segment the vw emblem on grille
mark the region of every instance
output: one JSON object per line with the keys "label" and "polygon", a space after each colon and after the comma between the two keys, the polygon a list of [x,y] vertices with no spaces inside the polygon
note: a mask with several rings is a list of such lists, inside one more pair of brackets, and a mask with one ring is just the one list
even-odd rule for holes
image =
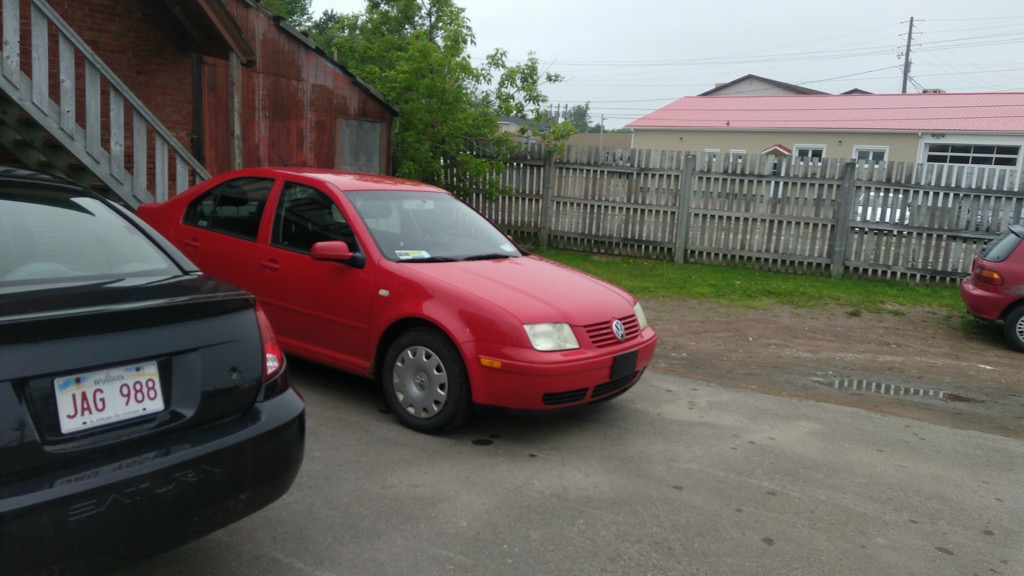
{"label": "vw emblem on grille", "polygon": [[612,330],[617,339],[621,341],[625,339],[626,335],[626,331],[625,327],[621,321],[616,319],[611,323]]}

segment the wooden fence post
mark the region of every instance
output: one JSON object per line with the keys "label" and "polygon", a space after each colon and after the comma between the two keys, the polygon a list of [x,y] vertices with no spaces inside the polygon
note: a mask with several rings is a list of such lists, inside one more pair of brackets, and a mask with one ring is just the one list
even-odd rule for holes
{"label": "wooden fence post", "polygon": [[677,231],[674,258],[675,263],[682,263],[686,262],[690,224],[690,208],[695,187],[696,171],[696,155],[688,152],[685,156],[681,183],[676,233]]}
{"label": "wooden fence post", "polygon": [[842,175],[842,182],[837,192],[837,203],[835,211],[833,232],[830,239],[829,251],[831,255],[831,274],[833,278],[841,278],[845,271],[846,254],[850,232],[851,209],[854,204],[856,165],[856,161],[850,160],[844,164]]}
{"label": "wooden fence post", "polygon": [[555,182],[555,154],[553,150],[546,149],[544,155],[545,161],[544,165],[540,229],[539,238],[540,247],[544,249],[548,247],[550,231],[553,219],[553,201]]}
{"label": "wooden fence post", "polygon": [[242,75],[240,59],[234,51],[229,51],[229,77],[228,81],[230,94],[229,107],[231,142],[231,169],[238,169],[243,167],[242,118]]}

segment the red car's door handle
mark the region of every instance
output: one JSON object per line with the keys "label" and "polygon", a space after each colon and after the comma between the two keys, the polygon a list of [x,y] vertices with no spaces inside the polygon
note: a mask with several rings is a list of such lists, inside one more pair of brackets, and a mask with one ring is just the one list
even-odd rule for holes
{"label": "red car's door handle", "polygon": [[279,265],[277,261],[273,259],[268,259],[270,260],[265,260],[260,263],[260,267],[268,271],[279,271]]}
{"label": "red car's door handle", "polygon": [[189,248],[197,248],[201,245],[198,239],[194,237],[184,241],[183,242],[184,245]]}

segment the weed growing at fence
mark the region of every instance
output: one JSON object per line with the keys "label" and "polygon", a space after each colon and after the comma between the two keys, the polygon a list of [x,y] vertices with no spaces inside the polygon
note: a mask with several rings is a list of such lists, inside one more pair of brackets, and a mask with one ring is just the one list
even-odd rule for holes
{"label": "weed growing at fence", "polygon": [[703,300],[729,305],[756,308],[779,304],[810,308],[837,305],[850,308],[849,314],[854,316],[867,312],[901,315],[906,308],[929,307],[943,309],[954,315],[966,315],[956,286],[916,284],[894,281],[859,279],[835,279],[828,277],[762,271],[746,268],[677,263],[558,250],[540,250],[538,255],[572,266],[623,287],[641,298],[674,298]]}

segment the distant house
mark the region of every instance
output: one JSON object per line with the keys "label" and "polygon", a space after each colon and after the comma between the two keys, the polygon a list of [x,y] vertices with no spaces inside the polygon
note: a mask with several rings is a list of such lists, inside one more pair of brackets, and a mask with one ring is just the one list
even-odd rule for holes
{"label": "distant house", "polygon": [[716,85],[713,89],[703,92],[698,96],[769,96],[792,95],[821,94],[826,93],[804,87],[749,74],[729,82]]}
{"label": "distant house", "polygon": [[526,143],[533,143],[535,138],[532,134],[532,123],[528,120],[514,116],[504,115],[499,117],[498,122],[498,129],[500,133],[506,133],[513,134],[518,141]]}
{"label": "distant house", "polygon": [[0,71],[0,161],[59,174],[118,196],[129,204],[164,198],[204,178],[239,166],[286,165],[324,166],[390,174],[393,125],[397,112],[380,94],[327,55],[302,34],[252,0],[4,0],[3,5],[3,56]]}
{"label": "distant house", "polygon": [[633,129],[633,148],[683,150],[701,154],[701,160],[742,162],[753,155],[815,159],[836,157],[854,159],[862,163],[902,162],[995,167],[1020,174],[1024,144],[1024,93],[981,93],[871,94],[856,93],[837,95],[818,94],[779,96],[706,96],[684,97],[627,125]]}

